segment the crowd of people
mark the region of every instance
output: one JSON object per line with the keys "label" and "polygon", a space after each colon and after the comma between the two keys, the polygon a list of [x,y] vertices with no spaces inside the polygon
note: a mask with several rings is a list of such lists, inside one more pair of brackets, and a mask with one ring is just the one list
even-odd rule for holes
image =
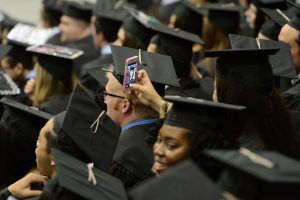
{"label": "crowd of people", "polygon": [[[82,0],[43,0],[40,16],[40,26],[16,20],[4,13],[0,26],[0,97],[0,200],[23,199],[57,200],[72,199],[145,200],[149,199],[258,200],[296,199],[300,197],[300,8],[300,2],[291,0],[101,0],[94,2]],[[22,26],[44,35],[29,38]]]}

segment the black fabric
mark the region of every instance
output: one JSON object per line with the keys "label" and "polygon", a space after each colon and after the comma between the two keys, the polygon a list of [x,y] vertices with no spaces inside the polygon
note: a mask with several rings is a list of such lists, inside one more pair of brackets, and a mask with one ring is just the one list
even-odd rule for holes
{"label": "black fabric", "polygon": [[93,5],[92,4],[87,2],[88,1],[82,1],[78,2],[74,1],[75,2],[68,2],[66,3],[66,7],[64,10],[63,14],[70,17],[81,20],[85,21],[88,23],[89,23],[92,15],[92,9]]}
{"label": "black fabric", "polygon": [[300,29],[300,13],[297,13],[288,23],[288,25],[299,31]]}
{"label": "black fabric", "polygon": [[282,95],[288,108],[288,109],[298,111],[300,111],[300,84],[298,83],[288,90],[283,93]]}
{"label": "black fabric", "polygon": [[201,171],[199,169],[195,164],[190,161],[183,161],[178,164],[165,172],[160,176],[152,179],[135,188],[129,192],[129,195],[132,200],[172,200],[183,200],[181,199],[197,200],[201,199],[206,200],[210,200],[223,199],[222,196],[221,190]]}
{"label": "black fabric", "polygon": [[102,69],[106,66],[107,67],[108,65],[113,63],[113,59],[111,54],[107,54],[109,55],[104,55],[92,61],[85,64],[79,78],[80,82],[85,86],[93,91],[96,91],[100,88],[98,87],[103,88],[106,86],[107,80],[104,69],[103,71]]}
{"label": "black fabric", "polygon": [[[148,134],[149,130],[152,126],[151,124],[149,125],[143,125],[135,126],[125,131],[122,131],[113,159],[113,162],[116,163],[111,169],[112,174],[122,180],[126,188],[134,186],[138,182],[146,179],[152,176],[151,170],[153,163],[153,155],[152,148],[147,142]],[[137,182],[126,180],[130,175],[126,175],[131,173],[131,177],[136,177]],[[121,171],[122,169],[123,173]]]}
{"label": "black fabric", "polygon": [[85,53],[81,56],[73,63],[74,69],[73,69],[76,76],[80,76],[81,71],[84,64],[91,61],[92,60],[96,59],[99,55],[99,49],[98,49],[95,47],[94,46],[93,39],[91,35],[82,39],[77,41],[67,42],[61,42],[60,40],[61,36],[60,32],[59,34],[55,35],[46,42],[49,44],[58,45],[81,50]]}
{"label": "black fabric", "polygon": [[229,80],[241,83],[251,88],[259,90],[259,91],[268,93],[272,91],[273,85],[273,74],[271,65],[268,59],[268,55],[272,55],[276,53],[279,49],[231,49],[233,50],[211,51],[205,51],[205,55],[211,57],[218,57],[216,64],[216,76]]}
{"label": "black fabric", "polygon": [[53,200],[60,199],[75,199],[80,199],[85,199],[94,200],[98,199],[119,200],[127,200],[126,193],[120,180],[117,179],[94,167],[91,170],[94,175],[96,183],[94,184],[88,179],[89,175],[89,172],[87,164],[65,153],[55,149],[52,149],[52,153],[54,157],[56,163],[57,175],[57,180],[52,185],[53,193],[55,192],[52,198]]}
{"label": "black fabric", "polygon": [[[175,96],[165,96],[164,98],[165,100],[173,103],[171,110],[167,114],[167,116],[165,120],[165,124],[190,130],[202,130],[206,128],[214,128],[221,127],[224,125],[226,117],[229,112],[240,112],[246,109],[242,106],[229,105],[231,104],[218,103],[201,99],[183,97]],[[197,131],[200,133],[202,131]]]}
{"label": "black fabric", "polygon": [[290,45],[284,42],[268,40],[262,40],[264,39],[257,40],[256,38],[230,34],[229,36],[232,49],[237,49],[235,50],[244,49],[267,49],[278,48],[279,50],[273,54],[269,55],[268,59],[271,65],[273,74],[276,76],[286,78],[297,78],[297,74],[294,67],[294,64],[290,49]]}
{"label": "black fabric", "polygon": [[270,151],[263,151],[251,152],[246,149],[242,149],[239,151],[221,151],[213,150],[205,152],[208,156],[224,164],[226,169],[219,181],[219,183],[222,189],[230,192],[242,199],[270,199],[274,200],[285,199],[294,199],[294,197],[299,195],[299,168],[300,164],[299,162],[279,153]]}
{"label": "black fabric", "polygon": [[59,113],[65,110],[66,110],[70,97],[70,95],[63,95],[59,96],[55,96],[50,99],[42,104],[40,105],[39,109],[46,112],[51,114],[54,115]]}
{"label": "black fabric", "polygon": [[278,36],[282,27],[277,24],[272,20],[269,20],[263,24],[260,30],[260,34],[261,33],[265,36],[271,39],[272,40],[276,40],[274,41],[278,40]]}
{"label": "black fabric", "polygon": [[214,87],[213,79],[206,77],[202,79],[196,80],[190,77],[184,77],[179,81],[180,87],[180,88],[169,86],[171,87],[166,88],[165,95],[176,95],[186,97],[191,97],[203,99],[208,100],[212,100],[212,98]]}
{"label": "black fabric", "polygon": [[3,189],[0,191],[0,200],[7,200],[7,199],[11,194],[7,188]]}
{"label": "black fabric", "polygon": [[133,17],[129,17],[123,22],[122,27],[123,29],[130,34],[142,44],[146,47],[147,47],[149,43],[151,38],[154,34],[154,31],[151,30],[143,25]]}
{"label": "black fabric", "polygon": [[[138,70],[144,69],[147,73],[151,81],[159,93],[159,91],[164,92],[162,89],[166,85],[179,86],[176,74],[172,61],[171,57],[155,53],[145,52],[147,51],[141,51],[139,55],[139,50],[125,47],[121,47],[110,44],[113,57],[115,67],[114,71],[120,83],[123,84],[124,70],[125,63],[126,59],[134,56],[140,56],[142,63],[138,62],[137,67]],[[164,93],[160,93],[161,97]]]}

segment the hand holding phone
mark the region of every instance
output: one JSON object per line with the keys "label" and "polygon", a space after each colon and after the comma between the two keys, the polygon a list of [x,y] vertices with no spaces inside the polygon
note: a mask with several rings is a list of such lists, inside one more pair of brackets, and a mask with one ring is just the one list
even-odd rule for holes
{"label": "hand holding phone", "polygon": [[125,66],[124,76],[123,83],[123,91],[125,91],[128,87],[129,89],[130,84],[133,84],[137,82],[137,70],[138,60],[138,56],[136,56],[126,59]]}

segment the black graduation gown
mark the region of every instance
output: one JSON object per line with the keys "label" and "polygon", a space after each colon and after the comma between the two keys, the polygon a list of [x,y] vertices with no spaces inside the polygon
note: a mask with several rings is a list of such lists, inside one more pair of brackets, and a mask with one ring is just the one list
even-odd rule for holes
{"label": "black graduation gown", "polygon": [[153,125],[140,125],[131,128],[121,133],[117,147],[113,158],[113,162],[111,168],[111,174],[121,180],[126,188],[129,188],[144,180],[153,176],[153,174],[151,171],[153,163],[153,153],[152,146],[147,143],[147,139],[149,135],[149,131]]}
{"label": "black graduation gown", "polygon": [[291,110],[300,111],[300,81],[298,81],[294,86],[282,94],[283,97],[285,101],[288,108],[289,109]]}
{"label": "black graduation gown", "polygon": [[82,39],[77,41],[67,42],[61,42],[60,39],[61,35],[60,33],[56,35],[55,35],[46,42],[49,44],[64,46],[70,48],[78,49],[84,51],[84,54],[77,59],[76,60],[74,64],[74,72],[77,77],[79,77],[83,66],[86,63],[97,58],[99,54],[99,49],[98,49],[94,46],[93,39],[91,35],[86,37]]}
{"label": "black graduation gown", "polygon": [[180,86],[180,88],[174,87],[172,86],[167,88],[165,94],[168,95],[177,95],[185,97],[191,97],[204,99],[208,100],[212,100],[212,99],[214,88],[213,78],[205,77],[202,79],[196,80],[190,77],[184,77],[186,78],[182,78],[179,82]]}
{"label": "black graduation gown", "polygon": [[70,95],[59,95],[61,96],[57,96],[53,97],[49,100],[43,103],[39,108],[41,110],[50,114],[55,115],[65,110],[66,110],[70,97]]}

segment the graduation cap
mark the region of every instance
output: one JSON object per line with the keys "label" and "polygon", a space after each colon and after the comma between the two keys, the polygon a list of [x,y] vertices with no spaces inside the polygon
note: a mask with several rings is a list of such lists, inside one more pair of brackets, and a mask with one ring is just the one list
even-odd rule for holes
{"label": "graduation cap", "polygon": [[93,11],[93,14],[98,17],[100,18],[104,18],[112,20],[120,23],[124,21],[128,16],[128,12],[127,12],[123,9],[124,1],[116,0],[98,0]]}
{"label": "graduation cap", "polygon": [[[18,136],[28,142],[28,144],[32,150],[34,150],[36,141],[41,128],[43,127],[48,120],[52,118],[52,115],[39,110],[37,108],[28,106],[7,98],[3,97],[0,102],[5,108],[1,121],[11,127],[15,131]],[[34,152],[31,157],[35,157]]]}
{"label": "graduation cap", "polygon": [[237,82],[249,87],[255,89],[268,93],[272,91],[273,87],[273,74],[271,65],[268,58],[269,55],[273,55],[280,49],[255,49],[246,47],[248,49],[230,49],[219,51],[205,51],[205,57],[218,57],[216,64],[216,76],[221,77],[225,79]]}
{"label": "graduation cap", "polygon": [[300,166],[299,162],[277,152],[265,151],[252,152],[245,148],[241,148],[240,150],[236,151],[206,150],[204,154],[224,164],[225,170],[219,181],[221,188],[234,194],[241,199],[270,199],[274,200],[285,199],[295,199],[296,196],[299,196],[300,182],[299,172]]}
{"label": "graduation cap", "polygon": [[108,172],[116,146],[117,146],[118,140],[121,130],[122,129],[118,126],[106,115],[104,110],[100,108],[82,88],[78,84],[73,92],[68,106],[65,114],[63,114],[56,119],[56,133],[61,131],[69,137],[86,156],[86,160],[94,162],[96,167],[104,171]]}
{"label": "graduation cap", "polygon": [[125,0],[127,3],[132,4],[138,9],[141,10],[146,10],[150,8],[153,3],[153,0],[142,0],[144,1],[138,0]]}
{"label": "graduation cap", "polygon": [[240,112],[246,109],[246,107],[221,103],[200,99],[193,98],[189,97],[171,96],[165,96],[164,99],[173,103],[172,109],[168,113],[166,118],[165,123],[169,125],[194,130],[203,126],[206,127],[220,127],[225,119],[228,112]]}
{"label": "graduation cap", "polygon": [[53,30],[51,29],[47,29],[38,27],[31,25],[20,23],[19,23],[8,33],[7,38],[9,42],[22,45],[23,46],[37,45],[46,43],[46,42],[53,34]]}
{"label": "graduation cap", "polygon": [[274,20],[270,19],[266,21],[261,27],[259,31],[262,34],[267,37],[271,40],[277,41],[278,40],[278,36],[280,32],[282,27],[275,22]]}
{"label": "graduation cap", "polygon": [[63,12],[65,7],[65,1],[63,0],[43,0],[43,5],[45,10],[49,11],[54,14],[56,13],[58,15],[62,15]]}
{"label": "graduation cap", "polygon": [[266,15],[273,20],[281,27],[283,26],[291,20],[291,19],[296,13],[295,9],[282,10],[277,8],[276,9],[268,8],[260,8],[265,15]]}
{"label": "graduation cap", "polygon": [[294,68],[294,65],[291,53],[290,52],[290,48],[289,44],[282,42],[278,41],[266,40],[259,40],[255,38],[250,37],[231,34],[229,36],[232,49],[260,49],[258,48],[264,49],[279,48],[279,49],[274,55],[270,55],[268,58],[270,63],[272,67],[273,73],[275,76],[289,78],[297,78],[297,74]]}
{"label": "graduation cap", "polygon": [[66,3],[66,7],[64,10],[63,14],[70,17],[77,19],[82,20],[86,22],[90,23],[91,15],[92,17],[93,4],[86,1],[67,1]]}
{"label": "graduation cap", "polygon": [[177,38],[175,39],[182,39],[191,42],[195,43],[204,44],[203,40],[197,35],[179,29],[173,28],[170,27],[161,23],[156,19],[153,17],[149,16],[142,12],[130,7],[124,6],[125,9],[138,21],[145,27],[155,32],[156,33],[160,33],[175,37]]}
{"label": "graduation cap", "polygon": [[58,176],[57,177],[60,189],[53,199],[70,199],[70,194],[66,196],[63,190],[71,191],[71,193],[75,194],[77,198],[73,197],[76,199],[83,199],[96,200],[100,199],[113,200],[127,200],[126,192],[121,181],[113,177],[94,167],[92,163],[87,164],[56,149],[52,149],[52,154],[54,155],[55,163],[56,168]]}
{"label": "graduation cap", "polygon": [[0,71],[0,96],[12,95],[16,95],[20,94],[20,89],[17,85],[7,74],[2,71]]}
{"label": "graduation cap", "polygon": [[215,26],[217,28],[221,30],[225,33],[235,33],[239,30],[240,18],[240,14],[243,10],[243,8],[233,3],[207,3],[199,7],[199,12],[203,14],[203,10],[208,10],[208,18]]}
{"label": "graduation cap", "polygon": [[27,48],[27,51],[32,52],[38,56],[38,61],[41,67],[51,74],[56,78],[61,79],[65,79],[65,78],[70,76],[72,72],[72,67],[73,61],[83,54],[83,51],[60,46],[50,45],[51,44],[46,44],[44,45],[40,45],[32,46]]}
{"label": "graduation cap", "polygon": [[14,101],[14,100],[3,97],[0,101],[2,105],[5,105],[17,110],[18,110],[24,113],[32,115],[34,117],[39,118],[37,119],[42,119],[43,121],[47,121],[51,119],[52,117],[53,116],[49,114],[39,110],[37,108],[28,106],[24,104]]}
{"label": "graduation cap", "polygon": [[[185,199],[194,200],[199,199],[206,200],[210,200],[223,199],[221,191],[192,161],[188,160],[182,162],[170,169],[165,172],[160,176],[147,181],[135,188],[129,192],[129,197],[133,200],[151,200],[149,199],[164,200],[168,199],[179,200]],[[201,189],[198,188],[201,187]]]}
{"label": "graduation cap", "polygon": [[203,14],[198,12],[198,9],[196,8],[196,4],[195,4],[188,0],[183,0],[175,9],[172,14],[176,16],[176,20],[174,26],[175,27],[195,34],[201,36],[202,34]]}
{"label": "graduation cap", "polygon": [[286,4],[285,0],[253,0],[252,2],[256,7],[263,8],[272,8],[276,9],[276,8],[280,9],[284,9],[286,8]]}
{"label": "graduation cap", "polygon": [[139,56],[139,60],[137,68],[139,70],[144,69],[148,74],[151,81],[154,85],[157,90],[160,94],[164,94],[165,85],[179,87],[179,83],[177,79],[176,73],[173,65],[171,57],[154,53],[150,53],[145,51],[125,47],[121,47],[113,45],[110,45],[112,53],[115,69],[115,73],[117,77],[121,84],[123,83],[124,69],[126,59],[135,56]]}

